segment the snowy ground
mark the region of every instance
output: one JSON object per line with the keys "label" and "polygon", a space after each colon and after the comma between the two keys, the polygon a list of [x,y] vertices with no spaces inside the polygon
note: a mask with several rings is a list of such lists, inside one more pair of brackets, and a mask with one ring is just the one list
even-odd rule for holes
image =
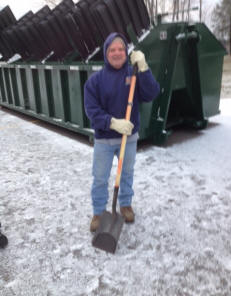
{"label": "snowy ground", "polygon": [[[146,145],[140,147],[137,156],[134,187],[135,193],[133,205],[136,213],[136,222],[132,225],[124,225],[115,256],[91,247],[92,236],[89,231],[89,225],[92,213],[90,199],[92,147],[86,143],[68,137],[30,121],[0,109],[0,145],[1,149],[0,172],[0,219],[9,240],[9,246],[0,252],[0,296],[89,296],[94,295],[111,296],[115,295],[134,296],[231,296],[231,217],[230,213],[231,169],[230,147],[231,139],[231,92],[229,87],[228,91],[230,99],[221,100],[221,114],[210,119],[209,127],[202,131],[179,130],[174,132],[165,148]],[[115,161],[109,191],[112,194],[116,168]]]}
{"label": "snowy ground", "polygon": [[[124,225],[115,256],[91,247],[92,236],[89,231],[91,212],[90,198],[92,147],[27,121],[0,109],[0,143],[1,147],[0,178],[0,214],[4,229],[9,239],[9,246],[0,252],[0,296],[34,296],[121,295],[196,296],[231,295],[231,230],[230,201],[231,181],[231,160],[230,153],[231,131],[231,99],[221,100],[221,115],[212,118],[207,129],[197,132],[179,130],[172,135],[166,147],[144,146],[138,150],[136,166],[134,190],[135,188],[134,206],[136,214],[136,224]],[[115,163],[110,185],[111,193],[116,167]]]}

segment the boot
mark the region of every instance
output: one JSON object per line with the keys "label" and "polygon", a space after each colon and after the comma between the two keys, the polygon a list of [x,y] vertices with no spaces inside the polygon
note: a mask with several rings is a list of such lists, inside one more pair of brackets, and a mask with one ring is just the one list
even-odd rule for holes
{"label": "boot", "polygon": [[98,228],[100,223],[100,216],[98,215],[94,215],[91,222],[90,226],[90,230],[91,232],[95,232]]}
{"label": "boot", "polygon": [[0,248],[3,248],[8,244],[8,240],[6,236],[1,233],[1,222],[0,224]]}
{"label": "boot", "polygon": [[134,218],[135,216],[133,210],[131,206],[126,206],[128,207],[121,207],[120,209],[121,215],[125,218],[125,222],[130,223],[134,222]]}

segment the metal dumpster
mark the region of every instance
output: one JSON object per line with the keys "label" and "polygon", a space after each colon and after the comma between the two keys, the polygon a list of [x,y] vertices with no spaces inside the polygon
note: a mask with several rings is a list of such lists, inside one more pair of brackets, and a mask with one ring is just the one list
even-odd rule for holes
{"label": "metal dumpster", "polygon": [[[205,128],[209,117],[219,113],[219,107],[223,62],[223,58],[226,53],[223,47],[203,23],[198,23],[191,25],[184,23],[159,24],[155,26],[150,26],[144,13],[136,25],[132,25],[138,12],[138,8],[133,10],[130,23],[120,22],[125,29],[131,46],[144,52],[151,70],[161,86],[160,96],[153,102],[140,105],[141,123],[139,132],[141,140],[149,139],[155,144],[161,144],[165,142],[173,127],[183,124],[198,129]],[[73,45],[72,58],[65,56],[62,61],[20,61],[12,63],[0,62],[0,105],[10,108],[29,115],[86,135],[93,140],[94,133],[84,111],[83,95],[84,83],[93,72],[99,70],[103,67],[102,50],[103,36],[104,32],[99,32],[99,38],[88,36],[83,43],[87,53],[80,54],[70,39],[70,49]],[[80,13],[86,3],[82,0],[73,8],[73,14],[68,14],[67,19],[73,30],[76,26],[79,36],[81,36],[78,25],[74,20],[76,13]],[[102,22],[109,22],[108,15],[110,11],[102,0],[97,8],[96,19]],[[86,56],[95,51],[93,45],[98,46],[96,53],[86,60]],[[99,13],[100,9],[107,12],[101,19]],[[119,22],[117,18],[113,24],[112,29]],[[109,9],[115,9],[112,3]],[[121,15],[129,12],[124,10]],[[108,5],[114,0],[107,1]],[[128,1],[130,6],[134,2]],[[136,0],[140,5],[140,1]]]}
{"label": "metal dumpster", "polygon": [[144,139],[148,138],[152,139],[153,143],[160,144],[164,143],[174,126],[182,124],[190,126],[199,129],[207,127],[208,118],[219,113],[219,108],[221,85],[223,62],[224,56],[226,52],[224,48],[220,43],[203,23],[192,25],[185,23],[158,25],[137,47],[144,51],[151,69],[161,86],[161,92],[158,98],[153,103],[140,105],[141,116],[140,138]]}

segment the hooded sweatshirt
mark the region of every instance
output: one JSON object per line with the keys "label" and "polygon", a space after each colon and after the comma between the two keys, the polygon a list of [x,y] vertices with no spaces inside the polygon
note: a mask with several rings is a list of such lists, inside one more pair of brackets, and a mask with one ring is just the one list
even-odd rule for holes
{"label": "hooded sweatshirt", "polygon": [[[105,64],[102,70],[92,74],[86,82],[84,86],[84,100],[85,112],[91,123],[92,128],[95,130],[95,139],[113,139],[123,137],[120,133],[110,129],[111,119],[113,117],[119,119],[125,118],[126,111],[130,86],[130,79],[132,75],[132,68],[128,63],[128,48],[126,39],[122,34],[116,33],[111,33],[105,41],[104,44],[104,62]],[[154,78],[149,68],[147,71],[138,73],[137,78],[130,121],[134,124],[132,135],[138,132],[140,119],[139,118],[139,103],[144,102],[149,102],[156,98],[159,93],[159,85]],[[126,53],[127,57],[126,61],[120,69],[113,68],[109,63],[107,59],[107,49],[116,37],[119,37],[123,39],[126,46]]]}

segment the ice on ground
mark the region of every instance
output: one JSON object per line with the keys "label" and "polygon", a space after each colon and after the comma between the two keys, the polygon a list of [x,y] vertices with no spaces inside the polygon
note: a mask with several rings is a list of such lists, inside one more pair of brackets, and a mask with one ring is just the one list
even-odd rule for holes
{"label": "ice on ground", "polygon": [[[0,252],[0,296],[47,296],[110,295],[207,296],[216,295],[223,296],[231,294],[231,263],[230,259],[231,247],[230,239],[231,235],[230,195],[231,187],[231,159],[230,154],[231,132],[231,99],[221,100],[221,115],[211,118],[207,129],[199,131],[177,130],[170,138],[165,147],[141,146],[137,154],[134,184],[135,194],[133,204],[136,215],[136,222],[131,225],[124,225],[115,255],[108,254],[91,246],[92,236],[89,231],[89,225],[92,213],[90,200],[92,147],[86,143],[79,142],[0,110],[0,140],[1,150],[0,173],[0,215],[3,228],[9,239],[9,246]],[[115,160],[108,191],[112,193],[116,169]]]}

